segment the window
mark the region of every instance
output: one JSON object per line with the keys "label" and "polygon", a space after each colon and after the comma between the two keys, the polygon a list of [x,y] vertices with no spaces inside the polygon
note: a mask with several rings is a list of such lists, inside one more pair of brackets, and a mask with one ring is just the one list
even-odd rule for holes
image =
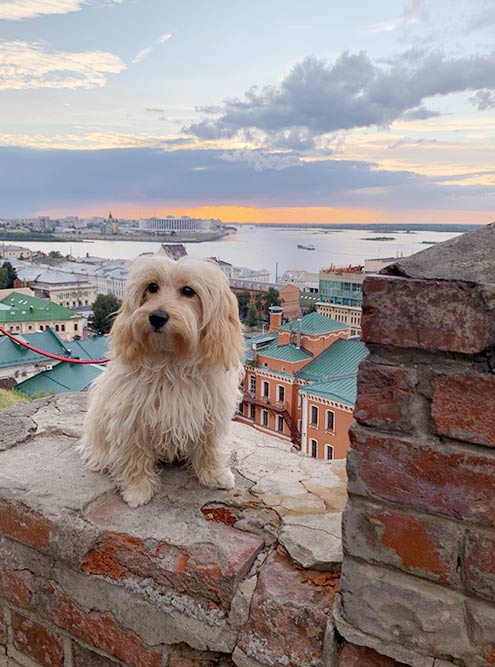
{"label": "window", "polygon": [[284,386],[281,385],[277,385],[277,401],[283,403],[285,399],[285,390]]}
{"label": "window", "polygon": [[269,382],[263,381],[262,388],[262,397],[264,398],[268,398],[269,396],[269,389],[270,387]]}
{"label": "window", "polygon": [[326,431],[334,433],[335,429],[335,414],[332,410],[327,410],[326,413],[326,418],[325,427]]}
{"label": "window", "polygon": [[78,324],[76,323],[74,323],[74,330],[77,331],[78,329]]}
{"label": "window", "polygon": [[28,331],[32,331],[32,326],[30,325],[28,325]]}
{"label": "window", "polygon": [[254,420],[255,418],[255,407],[253,404],[249,404],[249,410],[248,414],[249,418]]}
{"label": "window", "polygon": [[65,332],[65,326],[63,323],[61,326],[61,331],[64,332]]}
{"label": "window", "polygon": [[318,456],[318,444],[317,440],[313,439],[310,439],[310,453],[313,458],[317,458]]}
{"label": "window", "polygon": [[254,395],[256,392],[256,376],[252,375],[250,375],[249,378],[249,392]]}
{"label": "window", "polygon": [[313,426],[317,426],[318,424],[318,407],[313,405],[311,408],[310,425]]}
{"label": "window", "polygon": [[282,416],[278,414],[277,419],[277,431],[281,433],[283,433],[284,427],[284,420]]}
{"label": "window", "polygon": [[262,412],[262,425],[266,427],[268,427],[268,411],[264,410]]}
{"label": "window", "polygon": [[326,460],[333,460],[334,458],[334,448],[330,445],[326,444],[325,447]]}

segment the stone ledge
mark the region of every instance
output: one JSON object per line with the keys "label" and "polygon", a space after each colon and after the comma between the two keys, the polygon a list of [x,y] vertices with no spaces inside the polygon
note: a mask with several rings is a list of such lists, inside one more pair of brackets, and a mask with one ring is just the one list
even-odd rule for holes
{"label": "stone ledge", "polygon": [[[191,656],[176,658],[181,644],[189,651],[207,651],[210,658],[199,655],[197,664],[220,664],[236,649],[239,662],[248,660],[272,667],[322,667],[325,629],[338,584],[341,555],[340,520],[346,496],[344,462],[324,463],[288,451],[288,445],[241,424],[233,423],[231,451],[237,486],[231,492],[202,488],[183,466],[163,466],[161,490],[149,505],[135,510],[125,505],[108,478],[84,470],[74,449],[81,430],[86,398],[84,394],[64,395],[2,410],[2,424],[7,424],[0,439],[0,606],[5,603],[18,622],[42,627],[59,642],[95,651],[105,660],[127,665],[196,664]],[[6,655],[18,659],[19,650],[29,656],[29,647],[9,642]],[[291,641],[287,630],[297,627]]]}

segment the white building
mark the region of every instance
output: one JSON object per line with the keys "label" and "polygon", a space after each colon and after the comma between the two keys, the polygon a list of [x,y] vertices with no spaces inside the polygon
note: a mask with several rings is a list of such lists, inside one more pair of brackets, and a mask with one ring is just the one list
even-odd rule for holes
{"label": "white building", "polygon": [[177,216],[167,216],[163,218],[152,217],[147,219],[140,220],[140,229],[144,231],[150,231],[169,232],[173,231],[178,232],[184,231],[205,232],[212,231],[220,222],[212,219],[198,219],[187,216],[175,217]]}
{"label": "white building", "polygon": [[0,258],[5,260],[16,259],[21,259],[31,260],[31,251],[30,249],[15,245],[7,245],[3,243],[0,243]]}

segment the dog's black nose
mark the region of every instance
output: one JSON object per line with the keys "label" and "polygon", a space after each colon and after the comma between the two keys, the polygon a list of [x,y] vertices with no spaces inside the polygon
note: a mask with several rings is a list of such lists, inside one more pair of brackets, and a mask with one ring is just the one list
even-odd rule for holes
{"label": "dog's black nose", "polygon": [[152,326],[157,330],[166,324],[169,319],[169,315],[165,311],[157,310],[150,313],[149,317],[149,321]]}

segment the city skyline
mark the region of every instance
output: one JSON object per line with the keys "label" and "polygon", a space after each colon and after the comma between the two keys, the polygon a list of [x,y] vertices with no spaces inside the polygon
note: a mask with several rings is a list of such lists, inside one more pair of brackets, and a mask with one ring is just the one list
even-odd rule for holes
{"label": "city skyline", "polygon": [[356,0],[336,9],[323,0],[305,3],[255,0],[247,5],[233,5],[222,0],[161,3],[155,0],[52,0],[41,5],[33,0],[4,0],[0,2],[0,185],[1,217],[76,214],[89,217],[111,209],[117,217],[136,218],[170,213],[235,222],[490,222],[494,205],[495,52],[492,47],[495,9],[488,0],[409,0],[402,2],[379,0],[371,5]]}

